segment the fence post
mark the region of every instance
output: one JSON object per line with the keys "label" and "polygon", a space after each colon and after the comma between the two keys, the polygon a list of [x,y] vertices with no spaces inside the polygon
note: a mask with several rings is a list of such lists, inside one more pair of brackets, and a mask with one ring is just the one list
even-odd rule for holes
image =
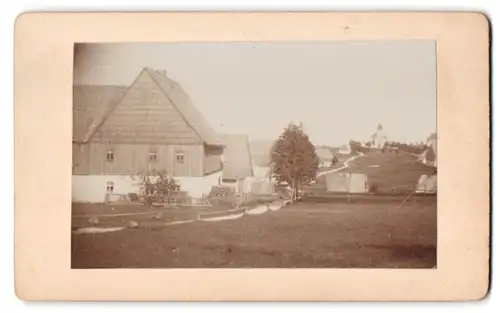
{"label": "fence post", "polygon": [[351,201],[351,186],[352,176],[350,172],[348,174],[348,203],[352,202]]}

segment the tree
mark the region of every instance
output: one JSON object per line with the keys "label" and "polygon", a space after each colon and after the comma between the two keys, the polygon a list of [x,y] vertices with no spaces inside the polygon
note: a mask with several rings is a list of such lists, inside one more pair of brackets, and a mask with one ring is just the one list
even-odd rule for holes
{"label": "tree", "polygon": [[383,145],[382,150],[382,152],[385,152],[387,150],[392,150],[389,148],[392,148],[392,146],[389,142],[385,142]]}
{"label": "tree", "polygon": [[337,164],[338,163],[338,159],[337,156],[333,156],[331,165],[333,166]]}
{"label": "tree", "polygon": [[290,124],[273,144],[271,155],[272,176],[280,183],[286,182],[292,189],[292,200],[298,200],[298,192],[301,187],[308,184],[316,178],[317,171],[320,161],[316,154],[315,149],[308,136],[305,134],[301,125]]}
{"label": "tree", "polygon": [[152,206],[154,200],[163,201],[170,199],[174,193],[180,189],[180,187],[172,177],[169,177],[165,171],[152,170],[152,171],[140,174],[138,178],[137,178],[140,189],[140,195],[145,201],[148,206]]}

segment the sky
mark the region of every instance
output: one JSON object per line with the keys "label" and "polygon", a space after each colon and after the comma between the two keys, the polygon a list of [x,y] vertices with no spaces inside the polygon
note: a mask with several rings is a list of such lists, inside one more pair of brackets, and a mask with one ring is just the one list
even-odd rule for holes
{"label": "sky", "polygon": [[75,46],[74,83],[98,85],[129,85],[145,67],[166,71],[169,77],[180,83],[198,109],[217,132],[228,134],[248,134],[251,140],[274,140],[290,122],[301,123],[313,143],[317,145],[341,145],[353,140],[367,141],[379,123],[383,126],[385,134],[392,140],[411,142],[425,141],[429,134],[436,131],[436,65],[435,42],[426,40],[407,41],[366,41],[288,42],[162,43],[131,43],[79,44]]}

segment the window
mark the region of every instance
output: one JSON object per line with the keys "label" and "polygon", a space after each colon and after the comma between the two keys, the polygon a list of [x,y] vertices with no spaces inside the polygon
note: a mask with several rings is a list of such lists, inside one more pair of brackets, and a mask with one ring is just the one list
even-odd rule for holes
{"label": "window", "polygon": [[151,161],[158,161],[158,158],[157,151],[153,151],[155,150],[151,151],[150,150],[149,159]]}
{"label": "window", "polygon": [[176,203],[176,199],[168,198],[167,201],[167,205],[175,205]]}
{"label": "window", "polygon": [[112,162],[110,161],[114,161],[114,154],[113,150],[108,150],[108,151],[106,155],[106,160]]}
{"label": "window", "polygon": [[112,194],[114,191],[114,183],[112,182],[107,182],[106,185],[106,191],[108,194]]}
{"label": "window", "polygon": [[177,151],[176,155],[176,159],[177,163],[183,163],[184,161],[184,152],[182,151]]}

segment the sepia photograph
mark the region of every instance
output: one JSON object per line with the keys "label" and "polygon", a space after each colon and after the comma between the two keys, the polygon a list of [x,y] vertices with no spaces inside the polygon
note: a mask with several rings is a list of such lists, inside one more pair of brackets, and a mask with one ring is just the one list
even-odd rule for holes
{"label": "sepia photograph", "polygon": [[196,43],[79,43],[74,45],[71,268],[437,268],[437,184],[436,45],[431,39],[402,41],[252,42]]}
{"label": "sepia photograph", "polygon": [[489,52],[490,41],[487,17],[478,13],[396,12],[149,12],[69,13],[25,13],[16,21],[14,77],[15,81],[15,220],[15,293],[23,301],[475,301],[487,297],[491,282],[490,155]]}

